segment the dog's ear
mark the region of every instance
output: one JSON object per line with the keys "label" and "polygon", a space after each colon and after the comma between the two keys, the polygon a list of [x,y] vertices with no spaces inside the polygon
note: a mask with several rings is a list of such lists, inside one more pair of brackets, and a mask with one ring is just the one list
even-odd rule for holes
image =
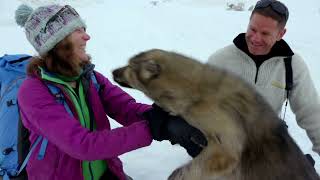
{"label": "dog's ear", "polygon": [[160,72],[161,72],[161,68],[159,64],[158,64],[153,60],[152,59],[150,60],[144,61],[142,64],[142,66],[140,70],[140,74],[143,79],[148,80],[153,79],[159,76]]}

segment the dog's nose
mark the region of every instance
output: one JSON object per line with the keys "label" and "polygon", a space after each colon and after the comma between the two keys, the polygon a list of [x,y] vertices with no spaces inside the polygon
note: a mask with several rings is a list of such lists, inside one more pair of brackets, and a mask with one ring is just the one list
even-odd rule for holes
{"label": "dog's nose", "polygon": [[115,69],[112,73],[113,75],[114,80],[115,79],[120,76],[121,76],[122,71],[120,67],[119,69]]}
{"label": "dog's nose", "polygon": [[112,73],[114,81],[119,83],[120,81],[121,83],[121,76],[123,71],[120,67],[119,69],[115,69]]}

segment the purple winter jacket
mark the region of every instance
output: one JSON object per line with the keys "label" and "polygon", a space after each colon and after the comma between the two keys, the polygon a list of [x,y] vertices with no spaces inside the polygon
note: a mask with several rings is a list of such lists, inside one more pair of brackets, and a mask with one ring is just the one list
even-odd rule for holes
{"label": "purple winter jacket", "polygon": [[[56,102],[55,98],[49,91],[46,85],[37,77],[28,77],[23,83],[20,88],[18,96],[18,100],[23,123],[26,128],[30,130],[30,140],[32,144],[40,134],[49,140],[45,156],[43,160],[37,160],[40,144],[37,146],[30,159],[27,166],[27,171],[29,180],[79,180],[83,179],[82,170],[82,160],[98,160],[105,159],[111,172],[115,174],[121,180],[125,180],[122,164],[118,156],[128,152],[151,144],[152,139],[147,122],[140,115],[151,107],[143,104],[136,103],[134,99],[118,87],[114,85],[106,78],[102,75],[96,72],[96,78],[101,86],[101,92],[100,97],[91,81],[88,92],[88,106],[92,107],[96,121],[96,131],[92,132],[82,126],[78,120],[68,114],[63,105]],[[110,125],[106,114],[111,117],[124,126],[110,130]]]}

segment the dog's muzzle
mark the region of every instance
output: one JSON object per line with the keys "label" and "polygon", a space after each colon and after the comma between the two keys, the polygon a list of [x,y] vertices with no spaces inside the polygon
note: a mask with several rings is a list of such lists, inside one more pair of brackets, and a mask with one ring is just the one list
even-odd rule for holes
{"label": "dog's muzzle", "polygon": [[116,69],[112,72],[114,81],[118,83],[119,85],[123,87],[132,88],[130,85],[123,80],[124,74],[123,76],[124,70],[124,68],[120,68]]}

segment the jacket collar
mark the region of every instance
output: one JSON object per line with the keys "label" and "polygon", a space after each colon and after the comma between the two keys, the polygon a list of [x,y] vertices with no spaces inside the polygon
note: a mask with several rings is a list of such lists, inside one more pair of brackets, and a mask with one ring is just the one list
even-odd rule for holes
{"label": "jacket collar", "polygon": [[293,56],[294,54],[293,52],[287,43],[282,39],[281,40],[276,42],[274,46],[272,48],[270,52],[266,55],[253,55],[249,52],[247,44],[245,38],[245,33],[240,33],[233,41],[233,42],[237,48],[244,52],[256,62],[258,62],[256,61],[262,62],[273,57],[282,56],[286,57],[289,56]]}

